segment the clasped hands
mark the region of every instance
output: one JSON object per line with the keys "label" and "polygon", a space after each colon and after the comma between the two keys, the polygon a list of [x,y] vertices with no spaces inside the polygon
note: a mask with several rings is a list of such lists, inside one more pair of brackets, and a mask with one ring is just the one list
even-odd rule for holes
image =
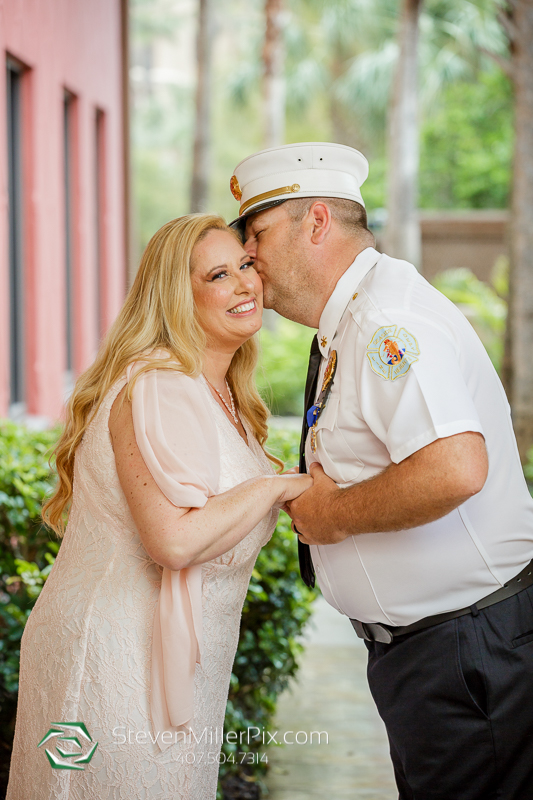
{"label": "clasped hands", "polygon": [[338,530],[336,526],[336,505],[342,493],[337,484],[326,475],[320,464],[315,462],[310,465],[309,472],[313,479],[313,486],[304,492],[296,498],[284,504],[283,509],[292,518],[292,527],[302,543],[320,545],[339,543],[345,539],[348,534]]}

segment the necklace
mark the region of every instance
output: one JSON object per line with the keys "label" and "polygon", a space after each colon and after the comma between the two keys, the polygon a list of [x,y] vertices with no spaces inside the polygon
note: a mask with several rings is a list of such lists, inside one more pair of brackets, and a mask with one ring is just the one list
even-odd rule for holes
{"label": "necklace", "polygon": [[228,405],[224,397],[211,383],[204,374],[204,377],[208,384],[216,393],[220,398],[226,408],[232,417],[234,421],[236,426],[238,427],[238,417],[237,417],[234,399],[230,388],[227,379],[225,379],[225,383],[229,396],[231,405]]}

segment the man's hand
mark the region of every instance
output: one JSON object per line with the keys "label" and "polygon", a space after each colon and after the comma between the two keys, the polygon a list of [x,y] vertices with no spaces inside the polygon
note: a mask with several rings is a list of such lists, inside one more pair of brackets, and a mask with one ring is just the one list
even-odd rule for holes
{"label": "man's hand", "polygon": [[466,432],[437,440],[416,452],[398,464],[391,464],[376,476],[341,490],[324,472],[318,463],[311,464],[310,473],[314,480],[314,485],[285,507],[300,534],[300,541],[307,544],[334,544],[342,541],[350,535],[365,533],[398,531],[420,526],[445,516],[482,489],[488,473],[488,458],[483,436],[476,432]]}
{"label": "man's hand", "polygon": [[338,531],[335,524],[335,502],[342,491],[325,473],[319,463],[315,462],[310,465],[309,472],[314,481],[313,486],[291,502],[286,504],[285,509],[292,519],[296,530],[304,532],[298,537],[303,544],[335,544],[346,538],[349,534]]}

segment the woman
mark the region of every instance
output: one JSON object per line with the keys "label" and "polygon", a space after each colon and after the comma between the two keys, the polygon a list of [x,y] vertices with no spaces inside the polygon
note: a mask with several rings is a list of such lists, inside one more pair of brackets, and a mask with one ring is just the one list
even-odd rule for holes
{"label": "woman", "polygon": [[262,285],[246,252],[220,217],[193,215],[168,222],[149,242],[130,293],[94,364],[79,379],[69,403],[66,425],[56,451],[58,487],[44,509],[44,520],[61,535],[65,511],[71,502],[68,526],[57,560],[30,616],[22,639],[19,704],[7,800],[208,799],[215,798],[221,733],[243,602],[256,555],[272,534],[279,507],[312,485],[308,475],[275,475],[265,450],[267,410],[252,383],[257,351],[253,336],[261,326]]}

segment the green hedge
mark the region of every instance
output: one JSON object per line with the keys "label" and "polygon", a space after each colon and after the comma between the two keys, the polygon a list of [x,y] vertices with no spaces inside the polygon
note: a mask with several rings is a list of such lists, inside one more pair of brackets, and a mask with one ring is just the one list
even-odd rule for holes
{"label": "green hedge", "polygon": [[[59,431],[33,432],[9,422],[1,422],[0,430],[0,741],[10,748],[14,729],[18,684],[20,641],[25,623],[60,548],[54,535],[40,524],[40,511],[43,499],[51,490],[54,478],[48,465],[48,456]],[[297,659],[302,649],[298,639],[309,616],[314,595],[299,578],[296,540],[290,529],[288,517],[282,513],[272,540],[261,552],[254,570],[244,607],[240,639],[233,672],[225,722],[225,731],[246,732],[248,728],[267,729],[275,710],[277,697],[298,669]],[[259,741],[248,744],[224,743],[220,776],[228,797],[260,797],[266,762],[262,757],[266,747]],[[297,463],[297,433],[277,431],[272,434],[269,447],[291,466]]]}
{"label": "green hedge", "polygon": [[20,641],[27,618],[45,580],[59,548],[54,536],[40,523],[40,512],[43,499],[51,490],[54,481],[48,465],[48,452],[57,439],[58,431],[32,432],[11,422],[2,422],[0,426],[0,740],[9,745],[12,739],[17,697]]}

